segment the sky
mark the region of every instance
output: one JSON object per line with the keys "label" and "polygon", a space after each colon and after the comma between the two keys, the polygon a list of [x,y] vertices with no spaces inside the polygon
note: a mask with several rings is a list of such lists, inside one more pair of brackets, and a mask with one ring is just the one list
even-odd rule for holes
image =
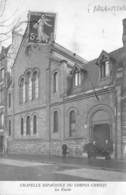
{"label": "sky", "polygon": [[[76,53],[88,61],[98,57],[103,49],[104,51],[110,52],[123,46],[122,41],[122,29],[123,31],[122,23],[122,19],[126,18],[126,1],[124,0],[65,0],[8,0],[7,3],[6,10],[2,18],[0,18],[0,22],[8,18],[7,24],[10,24],[14,19],[17,20],[20,18],[20,20],[26,20],[28,11],[36,11],[53,12],[57,14],[56,19],[56,27],[55,31],[56,37],[56,42],[69,49]],[[6,45],[9,43],[5,41],[2,43]],[[7,29],[4,28],[5,32]]]}

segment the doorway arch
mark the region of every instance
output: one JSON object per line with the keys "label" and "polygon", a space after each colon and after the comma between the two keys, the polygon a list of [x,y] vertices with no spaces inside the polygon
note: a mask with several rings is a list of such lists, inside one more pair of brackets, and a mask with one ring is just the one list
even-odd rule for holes
{"label": "doorway arch", "polygon": [[115,122],[114,113],[111,107],[107,105],[103,104],[101,105],[97,105],[91,108],[89,111],[87,115],[88,131],[89,137],[89,141],[95,140],[96,141],[100,144],[101,144],[102,146],[106,139],[111,139],[113,143],[114,155],[115,157]]}

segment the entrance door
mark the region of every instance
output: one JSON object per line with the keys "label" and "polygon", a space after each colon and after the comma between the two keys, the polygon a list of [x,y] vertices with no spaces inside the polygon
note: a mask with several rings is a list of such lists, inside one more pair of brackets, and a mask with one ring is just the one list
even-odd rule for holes
{"label": "entrance door", "polygon": [[106,139],[109,140],[110,138],[110,128],[109,124],[96,124],[95,126],[94,124],[93,131],[93,138],[96,142],[96,143],[100,148],[104,147],[104,144]]}
{"label": "entrance door", "polygon": [[3,152],[3,136],[0,136],[0,152]]}

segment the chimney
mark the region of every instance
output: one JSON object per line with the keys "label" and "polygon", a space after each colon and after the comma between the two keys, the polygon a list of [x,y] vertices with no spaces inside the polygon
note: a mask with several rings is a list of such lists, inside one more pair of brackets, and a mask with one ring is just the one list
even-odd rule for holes
{"label": "chimney", "polygon": [[124,48],[126,45],[126,17],[125,20],[124,18],[122,22],[123,24],[123,32],[122,39]]}

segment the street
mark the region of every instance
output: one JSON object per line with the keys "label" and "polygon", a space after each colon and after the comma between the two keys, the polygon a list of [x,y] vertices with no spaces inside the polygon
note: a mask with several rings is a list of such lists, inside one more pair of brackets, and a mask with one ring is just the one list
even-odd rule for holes
{"label": "street", "polygon": [[0,181],[40,181],[83,181],[88,179],[84,178],[73,176],[58,173],[58,171],[61,171],[69,169],[69,170],[72,168],[65,166],[47,163],[38,163],[27,161],[19,160],[1,159],[0,166]]}
{"label": "street", "polygon": [[[68,159],[54,158],[50,160],[43,157],[42,161],[37,157],[33,159],[32,156],[28,158],[29,157],[21,159],[22,156],[18,155],[19,156],[15,156],[1,157],[0,162],[0,181],[126,181],[126,172],[125,168],[124,171],[118,169],[118,170],[109,169],[101,167],[92,166],[88,164],[86,164],[87,160],[83,161],[82,162],[86,162],[84,164],[79,163],[76,161],[80,159],[73,159],[72,162],[74,163],[69,163],[70,159]],[[109,165],[109,166],[113,163],[110,161],[100,161],[98,162],[103,162]]]}

